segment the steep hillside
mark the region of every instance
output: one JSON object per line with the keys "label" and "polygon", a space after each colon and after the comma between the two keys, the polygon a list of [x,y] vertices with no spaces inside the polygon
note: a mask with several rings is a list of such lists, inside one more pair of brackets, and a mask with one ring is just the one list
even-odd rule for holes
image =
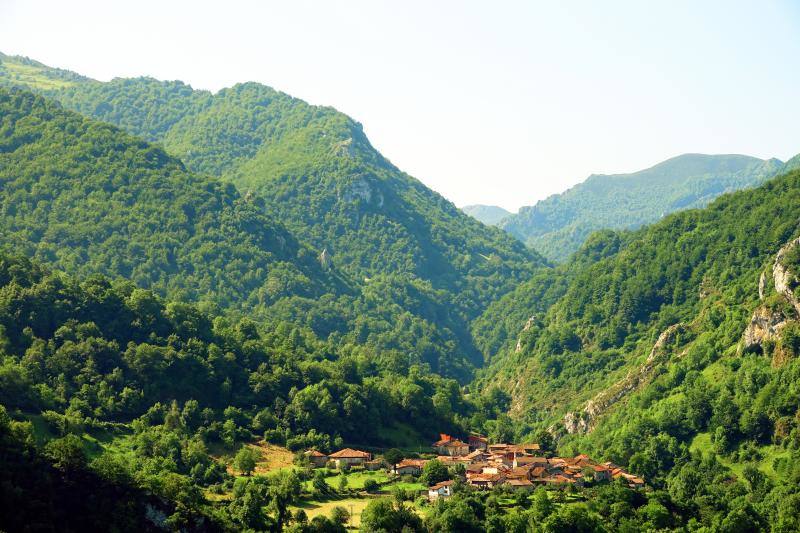
{"label": "steep hillside", "polygon": [[[169,154],[179,157],[190,170],[210,174],[234,183],[244,193],[253,192],[265,199],[264,210],[319,252],[326,249],[330,264],[358,280],[389,274],[407,276],[456,295],[453,302],[459,312],[471,317],[542,263],[541,257],[525,249],[501,231],[483,226],[416,180],[398,170],[371,146],[358,123],[331,108],[313,106],[257,83],[240,84],[215,94],[195,90],[179,82],[162,82],[147,78],[117,79],[105,84],[19,58],[5,57],[0,83],[26,85],[60,101],[66,107],[121,127],[134,134],[161,143]],[[46,80],[63,82],[56,88]]]}
{"label": "steep hillside", "polygon": [[497,225],[505,218],[511,215],[511,213],[501,207],[497,206],[476,204],[477,205],[472,205],[464,206],[460,209],[467,214],[487,225]]}
{"label": "steep hillside", "polygon": [[287,229],[264,213],[264,202],[256,195],[241,196],[233,185],[187,171],[181,162],[160,149],[110,126],[62,109],[59,105],[25,91],[0,89],[0,221],[0,247],[35,258],[67,272],[82,276],[101,274],[125,278],[169,297],[205,304],[271,321],[286,321],[309,328],[322,337],[334,336],[340,345],[358,345],[371,351],[375,363],[399,369],[424,361],[440,372],[466,378],[478,357],[462,315],[449,309],[455,297],[416,278],[379,275],[360,286],[342,274],[321,255],[300,243]]}
{"label": "steep hillside", "polygon": [[[645,386],[679,356],[699,371],[726,356],[736,357],[737,347],[759,301],[759,275],[783,246],[800,233],[800,172],[795,171],[756,189],[723,196],[704,209],[675,214],[650,227],[626,234],[599,233],[576,255],[576,261],[547,275],[556,281],[544,292],[540,285],[524,285],[495,304],[477,324],[490,332],[502,313],[515,319],[517,333],[508,338],[498,332],[490,348],[503,347],[493,360],[483,381],[503,384],[514,398],[513,415],[536,426],[551,426],[562,431],[578,431],[593,428],[596,419],[632,391]],[[561,420],[568,411],[578,417]]]}
{"label": "steep hillside", "polygon": [[263,303],[290,295],[318,296],[336,286],[336,277],[324,271],[312,251],[301,245],[283,226],[264,215],[257,202],[242,198],[232,185],[190,173],[181,162],[161,150],[106,124],[92,121],[28,92],[0,90],[0,243],[7,248],[47,262],[60,269],[82,275],[98,273],[122,277],[172,296],[205,301],[227,307],[237,307],[246,302]]}
{"label": "steep hillside", "polygon": [[[500,230],[487,228],[414,179],[397,170],[372,148],[357,123],[332,109],[315,107],[256,83],[241,84],[212,95],[177,82],[160,82],[146,78],[101,83],[28,60],[4,58],[0,83],[27,86],[81,112],[120,125],[166,147],[169,161],[175,155],[182,157],[190,177],[180,194],[191,192],[197,174],[208,174],[237,185],[241,193],[212,179],[202,178],[230,196],[241,212],[265,221],[246,224],[245,233],[274,225],[283,232],[277,242],[295,250],[270,249],[278,262],[270,272],[244,257],[225,265],[237,285],[235,294],[215,285],[223,282],[201,271],[222,266],[208,264],[198,243],[169,233],[173,227],[164,228],[166,242],[178,241],[195,255],[182,264],[196,279],[187,280],[180,270],[161,272],[163,262],[174,261],[168,251],[134,269],[131,250],[108,252],[112,243],[122,247],[124,239],[109,232],[104,244],[52,234],[52,220],[28,213],[15,214],[13,245],[70,272],[122,275],[176,297],[207,301],[307,326],[324,338],[334,334],[341,344],[367,346],[378,356],[404,366],[426,361],[433,369],[465,379],[481,358],[469,329],[469,320],[544,263],[543,259]],[[93,203],[84,202],[58,216],[73,233],[82,228],[81,216],[101,218]],[[177,223],[181,218],[168,211],[180,207],[173,202],[162,214],[148,213],[146,231],[158,242],[161,229],[151,223],[157,219]],[[72,157],[80,163],[70,176],[89,171],[108,176],[104,163],[85,155]],[[83,184],[80,195],[87,197],[103,183],[96,180]],[[133,205],[112,206],[97,198],[97,210],[110,212]],[[209,232],[236,231],[235,225],[209,224]],[[51,157],[53,172],[61,172],[61,159],[42,152],[36,156]],[[231,241],[273,238],[268,231],[262,235],[234,237]],[[58,253],[45,251],[52,241],[61,243]],[[142,182],[148,202],[157,195]],[[77,191],[67,202],[80,202]],[[163,152],[140,142],[145,150]],[[126,231],[137,233],[141,228],[128,226]],[[72,149],[79,152],[86,145],[76,144]],[[71,254],[89,257],[78,262]],[[24,183],[42,176],[31,174]],[[149,243],[139,244],[150,253]],[[220,247],[209,253],[224,253]]]}
{"label": "steep hillside", "polygon": [[[242,445],[266,439],[297,452],[312,447],[327,453],[346,444],[394,446],[385,436],[400,427],[419,438],[435,435],[437,431],[466,431],[459,425],[476,411],[456,382],[431,373],[418,364],[409,373],[398,373],[374,360],[367,351],[340,347],[286,323],[265,328],[249,318],[237,319],[210,316],[193,305],[161,299],[127,281],[111,281],[98,275],[81,281],[20,257],[0,253],[0,465],[4,469],[0,490],[0,526],[11,531],[32,529],[79,531],[98,530],[117,523],[122,531],[164,531],[167,518],[171,528],[189,531],[243,530],[241,513],[236,513],[237,492],[233,488],[234,479],[219,459],[219,453],[233,454]],[[296,488],[279,505],[298,498],[301,482],[292,470],[275,475],[289,476]],[[191,527],[200,512],[209,512],[215,523]],[[216,507],[205,496],[227,492],[234,504],[218,498]],[[281,531],[280,517],[275,527],[248,525],[255,529]],[[217,521],[229,522],[226,528],[213,526]]]}
{"label": "steep hillside", "polygon": [[649,227],[632,232],[595,234],[570,262],[517,289],[494,304],[474,325],[489,350],[501,347],[473,388],[482,391],[501,386],[512,400],[511,411],[518,433],[555,436],[562,454],[588,453],[631,468],[663,492],[664,501],[673,515],[682,516],[673,526],[691,520],[723,530],[756,530],[795,531],[800,525],[798,482],[800,477],[800,303],[796,290],[800,282],[800,173],[797,169],[758,188],[722,196],[705,208],[676,213]]}
{"label": "steep hillside", "polygon": [[718,155],[684,154],[658,164],[651,168],[630,174],[608,175],[592,175],[585,181],[563,193],[551,196],[533,206],[520,208],[519,213],[504,220],[500,226],[552,260],[562,262],[576,251],[592,232],[601,229],[634,229],[644,224],[653,222],[668,214],[679,210],[704,206],[721,194],[758,185],[782,172],[790,170],[780,161],[775,159],[765,160],[739,155]]}

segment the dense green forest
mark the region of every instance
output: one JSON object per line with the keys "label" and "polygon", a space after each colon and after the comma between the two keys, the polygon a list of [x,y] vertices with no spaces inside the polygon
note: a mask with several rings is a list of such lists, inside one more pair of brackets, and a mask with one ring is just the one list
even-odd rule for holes
{"label": "dense green forest", "polygon": [[[487,376],[505,375],[520,387],[517,393],[534,395],[518,401],[557,396],[561,406],[588,399],[593,393],[623,376],[631,368],[643,363],[660,334],[676,323],[686,324],[685,343],[710,334],[720,356],[736,347],[759,300],[759,274],[772,264],[779,249],[799,233],[800,173],[796,171],[773,180],[759,188],[723,196],[707,208],[677,213],[650,227],[628,233],[597,232],[570,263],[543,274],[540,283],[527,283],[491,306],[489,311],[475,324],[484,331],[479,335],[487,341],[488,353],[495,352]],[[502,325],[504,316],[512,317],[517,329]],[[529,315],[534,316],[525,332],[523,326]]]}
{"label": "dense green forest", "polygon": [[[637,471],[669,494],[673,525],[694,521],[728,531],[721,524],[725,513],[746,513],[750,529],[797,530],[797,460],[800,456],[800,412],[798,318],[791,294],[773,282],[775,264],[785,264],[789,290],[797,286],[798,252],[792,240],[800,234],[800,172],[795,171],[755,189],[724,196],[705,209],[685,211],[639,231],[622,233],[602,232],[594,235],[570,262],[525,284],[493,305],[475,325],[488,353],[497,353],[477,383],[502,383],[512,398],[511,412],[523,433],[549,428],[565,452],[597,454]],[[771,317],[774,334],[760,331],[759,316]],[[723,497],[720,487],[736,487],[736,493]],[[779,262],[776,258],[784,246],[789,246]]]}
{"label": "dense green forest", "polygon": [[[225,293],[226,302],[249,312],[267,306],[278,307],[271,312],[305,324],[322,336],[334,334],[384,350],[400,349],[444,372],[466,378],[481,356],[470,333],[469,321],[479,315],[486,306],[545,264],[542,258],[502,232],[482,225],[416,180],[399,171],[371,147],[359,124],[330,108],[312,106],[259,84],[245,83],[213,94],[194,90],[179,82],[162,82],[147,78],[121,79],[101,83],[20,58],[4,58],[1,84],[28,87],[82,113],[116,124],[132,133],[160,143],[171,156],[178,156],[190,171],[212,175],[239,188],[242,204],[253,205],[251,213],[272,220],[271,224],[288,229],[287,246],[297,245],[298,262],[284,261],[271,273],[251,268],[243,278],[254,282],[238,300]],[[351,290],[325,283],[331,296],[320,302],[312,286],[323,281],[317,273],[307,271],[315,260],[325,271],[323,278],[337,278]],[[189,294],[166,293],[181,298],[208,293],[189,287]],[[241,265],[249,267],[250,257],[242,257]],[[212,180],[230,195],[235,192]],[[130,275],[116,270],[109,274]],[[288,302],[280,298],[296,296]]]}
{"label": "dense green forest", "polygon": [[265,202],[256,194],[241,195],[231,184],[193,173],[162,150],[105,124],[87,119],[25,91],[1,91],[3,147],[0,157],[2,247],[37,258],[71,274],[86,275],[96,273],[123,277],[171,298],[205,303],[209,309],[222,308],[259,317],[292,321],[342,345],[356,344],[369,347],[383,357],[402,357],[400,364],[427,363],[440,372],[465,379],[479,358],[466,323],[492,298],[511,288],[511,279],[534,267],[521,252],[512,267],[489,248],[480,248],[490,253],[469,277],[461,280],[467,287],[440,288],[410,272],[379,273],[370,278],[355,279],[296,238],[284,225],[265,213]]}
{"label": "dense green forest", "polygon": [[593,231],[605,229],[634,229],[644,224],[655,222],[665,215],[679,210],[704,206],[721,194],[755,186],[793,167],[775,159],[764,160],[740,155],[719,155],[685,154],[657,164],[651,168],[629,174],[607,175],[594,175],[563,193],[553,195],[529,207],[522,207],[518,213],[504,219],[500,226],[553,261],[563,262],[579,249]]}
{"label": "dense green forest", "polygon": [[[0,261],[0,406],[0,436],[4,477],[2,502],[17,512],[2,515],[0,526],[34,525],[37,511],[45,523],[69,511],[56,497],[73,487],[89,499],[84,506],[113,497],[98,490],[106,483],[130,501],[119,520],[130,520],[122,529],[134,529],[140,508],[154,496],[161,498],[165,522],[172,527],[193,527],[206,513],[223,525],[237,523],[237,497],[226,509],[210,508],[201,490],[233,482],[223,466],[209,455],[209,446],[231,448],[259,437],[298,450],[314,447],[327,452],[347,442],[391,445],[384,432],[401,426],[425,436],[440,430],[461,431],[499,414],[493,407],[466,401],[458,384],[415,365],[403,374],[360,351],[337,352],[335,347],[288,323],[266,328],[249,319],[236,320],[208,316],[191,304],[165,301],[128,281],[113,282],[97,275],[80,282],[19,257],[1,256]],[[102,448],[90,461],[85,452],[87,435],[126,436],[131,450],[121,454]],[[119,502],[111,509],[87,510],[85,520],[106,521]],[[51,439],[42,451],[34,451],[33,442],[49,434]],[[69,529],[79,531],[83,520],[76,516]],[[45,485],[53,489],[39,494]]]}
{"label": "dense green forest", "polygon": [[[254,192],[263,198],[266,210],[316,250],[328,249],[333,264],[359,279],[387,273],[405,273],[430,282],[438,289],[456,290],[470,311],[481,307],[486,294],[469,294],[476,283],[494,291],[506,291],[510,283],[531,271],[530,264],[541,260],[498,230],[483,227],[418,181],[401,172],[371,146],[359,123],[331,108],[314,106],[257,83],[243,83],[214,94],[195,90],[181,82],[163,82],[148,78],[116,79],[104,84],[29,61],[33,79],[17,76],[25,59],[5,58],[5,75],[0,71],[0,84],[26,86],[61,102],[65,107],[118,126],[132,134],[160,143],[168,153],[181,159],[190,170],[232,181],[243,193]],[[63,79],[64,85],[54,90],[40,80]]]}
{"label": "dense green forest", "polygon": [[[580,494],[539,491],[526,498],[500,491],[476,492],[456,483],[453,497],[417,512],[405,488],[369,503],[361,515],[362,531],[798,531],[800,522],[800,305],[794,293],[800,278],[800,170],[768,179],[797,165],[739,157],[681,157],[639,174],[643,187],[667,183],[673,196],[651,193],[647,205],[631,201],[626,225],[599,218],[558,246],[581,246],[569,261],[554,267],[498,229],[486,227],[393,166],[370,145],[360,125],[334,109],[315,107],[256,83],[241,84],[212,94],[183,84],[142,78],[99,82],[21,58],[1,56],[0,99],[0,478],[0,530],[239,530],[344,531],[344,521],[289,511],[305,493],[331,495],[330,483],[303,463],[270,475],[238,475],[223,458],[259,441],[297,452],[312,448],[327,452],[349,445],[411,457],[439,433],[486,433],[492,442],[540,440],[546,454],[587,454],[625,466],[647,479],[647,489],[591,483]],[[769,180],[758,188],[723,195],[704,208],[683,210],[644,228],[625,230],[670,211],[708,203],[714,196]],[[583,188],[613,181],[592,178]],[[437,479],[461,474],[444,468]]]}
{"label": "dense green forest", "polygon": [[336,283],[332,276],[325,274],[314,253],[301,245],[284,227],[261,212],[257,200],[242,199],[233,186],[186,171],[182,163],[160,149],[105,124],[62,110],[58,105],[28,93],[1,91],[0,96],[0,143],[0,193],[3,245],[78,275],[101,273],[121,276],[162,292],[194,300],[209,300],[226,308],[249,301],[259,303],[290,295],[318,295]]}

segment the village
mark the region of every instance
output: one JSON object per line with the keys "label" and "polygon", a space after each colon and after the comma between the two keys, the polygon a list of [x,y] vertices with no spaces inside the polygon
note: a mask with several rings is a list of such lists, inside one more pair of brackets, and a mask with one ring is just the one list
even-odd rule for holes
{"label": "village", "polygon": [[477,490],[486,490],[502,487],[511,491],[530,491],[539,486],[561,489],[572,487],[582,487],[587,483],[609,482],[617,480],[635,489],[643,488],[645,484],[643,479],[610,462],[599,463],[584,454],[568,458],[547,456],[536,443],[521,444],[505,443],[489,444],[488,439],[481,435],[470,435],[466,441],[446,434],[440,434],[440,439],[431,445],[431,453],[412,458],[405,458],[394,464],[389,464],[384,460],[376,458],[370,452],[346,448],[327,455],[316,450],[308,450],[304,454],[312,466],[333,468],[341,470],[362,469],[370,471],[385,469],[393,475],[420,477],[429,461],[438,461],[448,468],[449,478],[426,487],[427,498],[431,501],[452,496],[454,484],[460,483]]}

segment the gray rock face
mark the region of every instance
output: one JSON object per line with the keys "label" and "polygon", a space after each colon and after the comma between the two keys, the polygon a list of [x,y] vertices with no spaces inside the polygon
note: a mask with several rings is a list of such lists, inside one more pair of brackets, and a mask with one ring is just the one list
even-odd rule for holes
{"label": "gray rock face", "polygon": [[319,259],[321,267],[325,270],[329,269],[331,265],[331,256],[325,247],[319,255]]}
{"label": "gray rock face", "polygon": [[531,316],[526,322],[518,338],[515,349],[515,353],[519,353],[522,349],[522,334],[530,329],[536,320],[536,316]]}
{"label": "gray rock face", "polygon": [[796,313],[800,314],[800,302],[792,290],[790,285],[793,275],[783,263],[783,259],[789,251],[800,243],[800,237],[791,241],[783,246],[776,255],[775,261],[773,267],[773,278],[776,291],[786,299],[794,308]]}
{"label": "gray rock face", "polygon": [[564,418],[564,427],[567,433],[571,434],[578,433],[586,433],[590,430],[589,421],[585,415],[585,413],[575,412],[568,412]]}
{"label": "gray rock face", "polygon": [[[795,316],[786,316],[782,310],[770,309],[763,305],[758,307],[754,312],[742,336],[741,351],[759,350],[765,341],[775,341],[779,339],[781,330],[791,321],[797,319],[800,314],[800,302],[790,286],[794,275],[784,264],[784,258],[789,251],[800,243],[800,237],[784,245],[778,252],[773,263],[772,275],[776,292],[794,307]],[[759,281],[759,298],[763,301],[765,297],[767,273],[762,271]]]}
{"label": "gray rock face", "polygon": [[759,306],[754,312],[748,325],[743,334],[742,341],[742,347],[744,351],[749,351],[761,347],[763,342],[778,339],[781,330],[787,325],[788,321],[782,312],[770,310],[763,306]]}
{"label": "gray rock face", "polygon": [[382,193],[377,190],[373,190],[373,187],[366,178],[361,177],[356,179],[341,191],[339,195],[340,200],[349,203],[360,200],[367,204],[374,203],[378,207],[383,207],[384,203],[384,198]]}

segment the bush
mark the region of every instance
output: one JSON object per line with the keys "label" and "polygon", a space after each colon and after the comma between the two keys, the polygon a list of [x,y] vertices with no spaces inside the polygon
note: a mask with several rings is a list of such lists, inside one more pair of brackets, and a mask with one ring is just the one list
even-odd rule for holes
{"label": "bush", "polygon": [[374,493],[378,491],[379,489],[379,484],[373,479],[369,478],[364,481],[364,490],[369,493]]}
{"label": "bush", "polygon": [[336,523],[344,525],[348,522],[350,518],[350,514],[343,506],[337,506],[332,509],[331,514],[331,520]]}

